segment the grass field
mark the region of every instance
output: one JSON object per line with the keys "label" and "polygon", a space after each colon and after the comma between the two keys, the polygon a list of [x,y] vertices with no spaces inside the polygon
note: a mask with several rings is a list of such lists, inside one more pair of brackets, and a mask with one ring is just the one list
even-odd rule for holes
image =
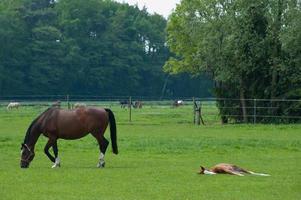
{"label": "grass field", "polygon": [[[20,153],[20,144],[23,140],[26,129],[35,116],[45,108],[41,107],[33,108],[25,108],[8,112],[3,108],[0,113],[0,199],[6,200],[13,199],[49,200],[54,199],[66,200],[71,199],[176,199],[229,199],[272,200],[279,199],[297,200],[301,199],[301,125],[222,125],[215,123],[199,127],[191,125],[192,116],[190,107],[185,107],[174,109],[167,107],[147,107],[140,110],[133,110],[133,123],[128,123],[128,112],[116,106],[112,108],[117,118],[118,140],[120,154],[113,155],[110,147],[106,155],[106,169],[96,169],[99,153],[97,143],[91,135],[80,140],[72,141],[60,140],[58,144],[62,167],[58,169],[51,169],[52,164],[42,151],[47,139],[41,136],[36,146],[36,156],[29,169],[24,170],[19,167]],[[210,166],[222,162],[234,163],[256,172],[269,173],[272,177],[256,177],[252,176],[240,177],[227,175],[203,176],[196,174],[200,165]],[[109,130],[105,136],[109,138]]]}

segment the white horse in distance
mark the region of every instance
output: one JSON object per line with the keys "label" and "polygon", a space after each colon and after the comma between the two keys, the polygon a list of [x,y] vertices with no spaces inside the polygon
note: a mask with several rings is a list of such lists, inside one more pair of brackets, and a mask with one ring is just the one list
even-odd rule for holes
{"label": "white horse in distance", "polygon": [[84,103],[80,103],[78,102],[74,104],[74,108],[77,109],[78,108],[84,107],[88,106]]}
{"label": "white horse in distance", "polygon": [[16,109],[17,109],[22,105],[18,102],[10,102],[7,107],[7,110],[11,110],[15,108]]}

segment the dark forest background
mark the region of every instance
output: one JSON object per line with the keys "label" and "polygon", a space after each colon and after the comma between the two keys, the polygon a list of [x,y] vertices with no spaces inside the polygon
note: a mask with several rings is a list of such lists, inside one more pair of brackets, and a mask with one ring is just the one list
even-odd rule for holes
{"label": "dark forest background", "polygon": [[162,67],[169,57],[170,53],[166,45],[166,32],[167,20],[156,14],[149,14],[146,9],[140,11],[137,7],[118,3],[108,0],[61,0],[57,1],[51,0],[0,0],[0,95],[63,94],[98,95],[131,95],[171,97],[176,96],[194,96],[207,97],[211,95],[212,82],[204,75],[198,75],[193,78],[189,74],[170,75],[163,72]]}
{"label": "dark forest background", "polygon": [[[211,93],[216,97],[220,114],[225,122],[232,119],[246,122],[250,121],[255,103],[248,99],[264,99],[264,107],[270,107],[268,111],[258,110],[262,115],[277,116],[300,116],[301,110],[301,72],[301,2],[296,0],[255,0],[251,1],[239,0],[182,0],[171,15],[168,20],[157,14],[149,14],[145,8],[141,10],[136,6],[118,3],[111,0],[0,0],[0,95],[67,95],[135,96],[173,98],[180,97],[210,97]],[[274,99],[298,100],[282,104]],[[225,102],[224,98],[239,100]]]}

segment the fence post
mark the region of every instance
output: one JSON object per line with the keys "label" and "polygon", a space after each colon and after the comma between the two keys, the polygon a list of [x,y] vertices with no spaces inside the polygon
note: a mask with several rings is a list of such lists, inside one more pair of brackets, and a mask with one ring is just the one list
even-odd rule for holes
{"label": "fence post", "polygon": [[202,103],[200,100],[199,111],[200,115],[200,119],[202,123],[202,125],[205,125],[204,121],[202,117]]}
{"label": "fence post", "polygon": [[68,96],[67,94],[66,98],[68,109],[70,109],[69,94]]}
{"label": "fence post", "polygon": [[196,112],[195,114],[196,110],[195,97],[193,97],[193,124],[197,123],[196,122]]}
{"label": "fence post", "polygon": [[132,98],[130,95],[129,100],[129,105],[128,103],[129,109],[129,122],[133,121],[132,120],[132,115],[131,111],[132,103]]}
{"label": "fence post", "polygon": [[197,108],[196,109],[196,121],[197,125],[200,125],[201,112],[201,108],[199,107]]}
{"label": "fence post", "polygon": [[253,123],[256,124],[256,110],[257,108],[256,109],[256,105],[257,107],[256,102],[258,100],[254,99],[254,103],[253,114]]}

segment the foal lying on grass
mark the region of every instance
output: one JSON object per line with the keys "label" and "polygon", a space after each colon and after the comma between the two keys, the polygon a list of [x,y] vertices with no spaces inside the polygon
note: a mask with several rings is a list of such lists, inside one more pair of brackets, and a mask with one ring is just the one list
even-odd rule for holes
{"label": "foal lying on grass", "polygon": [[222,163],[221,163],[214,166],[208,170],[201,166],[199,174],[215,175],[216,174],[229,174],[233,175],[244,176],[244,174],[248,174],[260,176],[270,176],[269,174],[257,173],[250,171],[244,169],[232,164]]}

